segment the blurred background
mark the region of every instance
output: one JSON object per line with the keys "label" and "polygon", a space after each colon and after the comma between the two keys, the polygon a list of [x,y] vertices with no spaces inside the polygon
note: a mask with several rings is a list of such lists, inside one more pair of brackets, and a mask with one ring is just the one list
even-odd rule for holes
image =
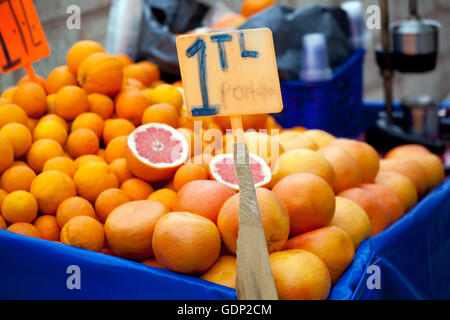
{"label": "blurred background", "polygon": [[[35,69],[38,74],[44,77],[56,66],[65,64],[65,55],[72,44],[81,39],[90,39],[105,44],[111,0],[35,0],[34,2],[48,39],[52,52],[51,56],[34,64]],[[439,36],[439,52],[437,64],[437,68],[430,72],[415,74],[406,74],[395,73],[393,84],[394,92],[394,100],[399,100],[411,94],[429,94],[444,101],[450,92],[449,86],[450,76],[450,43],[446,30],[450,30],[450,0],[418,0],[419,12],[423,18],[438,20],[442,27]],[[372,30],[371,46],[367,48],[364,67],[364,100],[383,100],[382,79],[379,74],[379,69],[375,62],[374,51],[374,46],[380,44],[380,30]],[[390,0],[389,5],[391,22],[406,18],[408,14],[408,0]],[[81,30],[69,30],[66,25],[67,13],[67,7],[75,3],[81,7]],[[294,8],[300,8],[313,4],[331,4],[338,5],[344,1],[337,0],[277,0],[278,4],[284,5]],[[0,91],[15,84],[25,72],[21,70],[5,75],[0,75]],[[230,8],[239,11],[242,4],[242,0],[221,0]],[[378,0],[361,0],[365,10],[369,5],[378,4]],[[205,0],[203,2],[214,4],[215,0]]]}

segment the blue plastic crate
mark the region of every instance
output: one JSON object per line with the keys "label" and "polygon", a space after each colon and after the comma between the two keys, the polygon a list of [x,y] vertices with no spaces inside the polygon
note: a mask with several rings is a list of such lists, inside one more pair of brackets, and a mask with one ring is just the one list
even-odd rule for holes
{"label": "blue plastic crate", "polygon": [[334,71],[332,80],[313,83],[307,83],[300,81],[280,81],[284,108],[282,112],[278,114],[272,114],[275,118],[283,127],[287,128],[297,126],[303,126],[310,129],[320,129],[325,130],[337,136],[355,136],[362,120],[362,100],[363,74],[362,70],[365,51],[359,50],[354,52],[350,58],[342,65]]}

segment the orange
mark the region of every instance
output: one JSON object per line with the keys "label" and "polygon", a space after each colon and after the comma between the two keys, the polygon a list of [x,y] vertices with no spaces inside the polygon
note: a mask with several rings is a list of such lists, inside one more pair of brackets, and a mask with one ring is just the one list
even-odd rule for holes
{"label": "orange", "polygon": [[[267,133],[271,135],[278,134],[282,129],[281,125],[279,125],[276,121],[273,116],[269,115],[267,117],[265,128],[266,126],[267,132]],[[317,143],[316,144],[317,146]]]}
{"label": "orange", "polygon": [[364,142],[353,140],[340,138],[335,140],[331,141],[330,146],[339,147],[347,151],[351,154],[358,164],[360,168],[361,174],[361,181],[365,183],[372,183],[377,175],[379,168],[379,158],[378,154],[374,148],[368,144]]}
{"label": "orange", "polygon": [[147,199],[149,200],[153,200],[161,203],[162,204],[170,211],[174,210],[174,206],[177,194],[176,192],[170,189],[166,188],[162,188],[151,193]]}
{"label": "orange", "polygon": [[282,147],[286,151],[299,148],[305,149],[316,150],[318,149],[318,147],[314,140],[309,136],[294,130],[286,130],[279,134],[278,138]]}
{"label": "orange", "polygon": [[363,184],[359,187],[372,193],[380,199],[385,205],[389,212],[390,217],[392,223],[396,221],[404,215],[405,211],[404,206],[400,199],[395,192],[388,188],[382,185],[374,184]]}
{"label": "orange", "polygon": [[222,15],[216,20],[214,22],[210,27],[211,30],[226,29],[233,29],[238,27],[246,21],[246,18],[240,14],[234,13],[225,13]]}
{"label": "orange", "polygon": [[419,198],[425,194],[427,187],[427,177],[424,169],[417,161],[412,158],[395,158],[393,159],[384,159],[380,161],[380,171],[392,171],[400,173],[408,177],[415,186],[417,190]]}
{"label": "orange", "polygon": [[19,191],[14,191],[8,194],[4,199],[1,206],[1,213],[4,219],[10,224],[21,222],[25,222],[30,223],[36,219],[38,211],[38,204],[36,200],[31,193],[21,190],[17,190]]}
{"label": "orange", "polygon": [[88,95],[89,109],[88,107],[89,112],[91,112],[97,114],[104,120],[111,118],[112,115],[114,111],[114,104],[113,100],[109,97],[103,94],[96,93],[92,93]]}
{"label": "orange", "polygon": [[192,181],[197,180],[208,180],[208,172],[203,165],[196,164],[184,164],[177,170],[174,176],[173,181],[174,187],[177,192],[186,184]]}
{"label": "orange", "polygon": [[50,120],[45,120],[47,121],[42,121],[37,124],[33,132],[33,142],[42,139],[50,139],[55,141],[59,144],[63,146],[66,141],[67,137],[67,132],[63,125],[56,121]]}
{"label": "orange", "polygon": [[38,229],[33,225],[29,223],[19,222],[20,223],[15,223],[9,226],[6,230],[15,233],[23,235],[37,238],[41,238],[42,237]]}
{"label": "orange", "polygon": [[176,109],[172,105],[165,103],[161,103],[159,104],[155,104],[145,109],[145,110],[142,116],[142,124],[151,123],[149,122],[163,123],[169,125],[173,127],[178,127],[178,113]]}
{"label": "orange", "polygon": [[84,90],[76,86],[67,86],[60,89],[56,94],[54,103],[55,113],[60,116],[66,120],[73,120],[79,115],[83,113],[88,111],[89,105],[88,96]]}
{"label": "orange", "polygon": [[58,241],[60,237],[60,227],[59,227],[55,216],[51,215],[42,215],[35,220],[33,224],[39,231],[41,233],[42,239],[44,239],[52,241]]}
{"label": "orange", "polygon": [[433,154],[417,153],[411,156],[414,160],[418,162],[424,170],[426,176],[427,184],[427,192],[438,186],[444,179],[445,175],[444,168],[443,164],[439,157]]}
{"label": "orange", "polygon": [[136,127],[129,121],[125,119],[109,119],[104,122],[103,139],[105,144],[108,145],[111,140],[116,137],[122,136],[126,136],[128,135],[135,130]]}
{"label": "orange", "polygon": [[101,223],[89,216],[76,216],[67,222],[62,229],[60,234],[61,242],[65,244],[93,251],[99,252],[103,249],[105,240],[104,229]]}
{"label": "orange", "polygon": [[77,165],[77,168],[79,168],[85,164],[89,163],[90,162],[99,162],[105,164],[106,164],[106,161],[101,157],[97,155],[89,154],[88,155],[84,155],[79,157],[74,160],[76,165]]}
{"label": "orange", "polygon": [[140,65],[136,64],[130,64],[132,65],[125,66],[123,69],[123,74],[125,78],[130,78],[135,79],[139,81],[147,88],[150,84],[151,80],[149,75],[145,69]]}
{"label": "orange", "polygon": [[71,126],[71,130],[74,131],[81,128],[84,128],[92,130],[98,137],[100,139],[101,139],[103,131],[104,126],[104,122],[102,118],[98,115],[95,113],[89,112],[85,112],[87,113],[83,113],[76,117]]}
{"label": "orange", "polygon": [[148,197],[154,190],[150,184],[143,180],[136,178],[132,178],[128,180],[127,180],[121,184],[120,188],[132,201],[139,200],[144,200],[148,198]]}
{"label": "orange", "polygon": [[46,94],[43,88],[37,84],[31,82],[27,82],[18,86],[18,89],[16,90],[12,99],[12,103],[18,105],[24,110],[28,117],[37,118],[41,116],[46,112],[47,106]]}
{"label": "orange", "polygon": [[53,114],[54,112],[54,102],[56,97],[56,93],[53,93],[48,95],[46,101],[47,99],[47,114]]}
{"label": "orange", "polygon": [[160,73],[159,69],[157,65],[151,62],[147,61],[141,61],[136,64],[146,71],[149,81],[149,83],[153,83],[158,80],[160,79]]}
{"label": "orange", "polygon": [[406,176],[397,172],[389,171],[382,171],[378,173],[374,183],[382,185],[390,189],[395,192],[402,202],[406,212],[410,210],[418,201],[418,195],[417,190],[411,180]]}
{"label": "orange", "polygon": [[11,166],[11,167],[20,166],[24,166],[30,168],[30,167],[26,162],[17,160],[18,161],[14,161],[12,165]]}
{"label": "orange", "polygon": [[105,232],[107,241],[113,253],[121,257],[133,259],[141,259],[153,256],[152,242],[155,225],[159,219],[167,213],[167,209],[163,205],[158,202],[150,200],[137,201],[129,202],[115,208],[108,216],[105,223]]}
{"label": "orange", "polygon": [[248,17],[255,14],[264,9],[275,4],[277,2],[274,0],[244,0],[242,4],[241,9],[241,13],[244,17]]}
{"label": "orange", "polygon": [[[264,128],[267,122],[267,119],[268,115],[266,114],[254,114],[250,115],[243,115],[242,118],[243,128],[246,132],[249,129],[259,129]],[[231,123],[229,117],[214,117],[214,121],[222,128],[225,130],[226,129],[231,129]]]}
{"label": "orange", "polygon": [[24,110],[17,105],[9,103],[5,104],[0,106],[0,128],[9,123],[17,123],[21,124],[25,126],[28,126],[28,117]]}
{"label": "orange", "polygon": [[67,132],[69,131],[69,126],[67,122],[61,117],[55,114],[48,114],[39,119],[38,123],[40,123],[46,121],[55,121],[59,123],[64,127]]}
{"label": "orange", "polygon": [[313,129],[309,130],[305,130],[304,133],[309,136],[315,141],[318,146],[319,149],[322,148],[329,146],[331,142],[332,141],[336,139],[334,136],[327,132],[322,130],[316,129]]}
{"label": "orange", "polygon": [[330,222],[334,214],[335,206],[334,192],[325,180],[315,175],[308,173],[296,173],[288,176],[279,181],[272,190],[283,202],[286,206],[288,210],[290,218],[290,235],[293,236],[325,226]]}
{"label": "orange", "polygon": [[[145,89],[145,87],[142,83],[142,82],[136,79],[132,78],[128,78],[124,77],[123,79],[122,90],[134,89],[141,90],[141,91]],[[143,91],[142,93],[144,93]],[[145,94],[144,95],[145,97]]]}
{"label": "orange", "polygon": [[43,167],[42,171],[56,170],[65,173],[70,177],[73,178],[74,175],[77,169],[77,166],[75,162],[71,159],[67,157],[63,156],[59,156],[48,160],[49,161],[46,161]]}
{"label": "orange", "polygon": [[405,145],[397,146],[386,153],[385,158],[388,159],[395,158],[418,153],[422,153],[429,154],[430,152],[427,148],[421,145],[415,144],[407,144]]}
{"label": "orange", "polygon": [[369,218],[371,225],[371,236],[375,235],[386,229],[391,223],[391,218],[389,214],[388,210],[384,204],[377,196],[370,192],[366,190],[359,188],[352,188],[339,193],[339,196],[349,199],[355,202],[363,208]]}
{"label": "orange", "polygon": [[132,174],[128,168],[127,164],[126,159],[122,158],[119,158],[114,160],[109,164],[111,168],[113,173],[117,176],[119,183],[120,184],[129,179],[133,178]]}
{"label": "orange", "polygon": [[357,187],[361,184],[361,173],[359,165],[350,153],[343,149],[338,147],[324,147],[326,148],[319,149],[318,153],[322,154],[330,163],[332,166],[335,174],[334,185],[334,189],[336,193],[338,193],[346,189]]}
{"label": "orange", "polygon": [[81,216],[79,215],[88,216],[95,218],[95,212],[93,206],[86,200],[80,197],[70,197],[62,202],[58,207],[56,214],[56,218],[59,226],[61,228],[71,219],[76,216]]}
{"label": "orange", "polygon": [[149,93],[150,101],[154,104],[166,103],[171,105],[176,108],[177,111],[180,111],[183,104],[183,97],[179,90],[175,87],[171,85],[167,84],[160,84]]}
{"label": "orange", "polygon": [[71,72],[67,66],[60,66],[52,70],[49,74],[46,80],[45,79],[44,87],[48,95],[49,94],[53,94],[58,92],[62,88],[66,86],[76,86],[77,82],[76,78],[72,72]]}
{"label": "orange", "polygon": [[161,80],[159,80],[152,82],[149,86],[149,88],[153,89],[154,88],[155,88],[160,85],[167,84],[165,81]]}
{"label": "orange", "polygon": [[331,286],[330,274],[324,262],[318,257],[312,253],[305,250],[297,249],[293,249],[271,253],[269,257],[273,276],[279,299],[282,300],[323,300],[327,299]]}
{"label": "orange", "polygon": [[99,93],[112,96],[120,90],[123,80],[123,68],[119,60],[108,54],[104,53],[95,53],[84,59],[78,70],[77,79],[80,86],[88,93]]}
{"label": "orange", "polygon": [[41,76],[36,74],[35,76],[35,80],[31,80],[28,75],[23,76],[17,83],[17,85],[24,84],[22,83],[32,82],[37,84],[43,88],[45,89],[45,79]]}
{"label": "orange", "polygon": [[117,159],[126,157],[127,143],[128,136],[125,135],[123,136],[116,137],[109,142],[107,146],[105,152],[106,160],[109,164],[110,163]]}
{"label": "orange", "polygon": [[74,183],[68,175],[62,172],[54,170],[46,171],[38,175],[33,181],[30,188],[30,193],[37,199],[39,210],[42,214],[55,214],[60,204],[65,200],[76,195],[76,188]]}
{"label": "orange", "polygon": [[0,214],[0,230],[5,230],[7,227],[6,221],[4,219]]}
{"label": "orange", "polygon": [[288,240],[283,249],[301,249],[309,251],[319,257],[326,265],[330,273],[331,281],[332,285],[336,284],[343,273],[353,260],[355,251],[352,240],[348,234],[340,228],[333,226],[329,226],[311,231],[297,236]]}
{"label": "orange", "polygon": [[101,157],[102,158],[105,160],[106,160],[106,150],[103,148],[99,148],[97,152],[97,156]]}
{"label": "orange", "polygon": [[355,202],[344,197],[336,196],[336,206],[334,215],[329,225],[338,227],[346,232],[352,240],[355,250],[359,246],[361,242],[371,236],[371,224],[369,218],[363,208]]}
{"label": "orange", "polygon": [[145,88],[141,90],[141,91],[147,100],[147,101],[149,105],[153,103],[152,102],[150,96],[150,92],[153,90],[150,88]]}
{"label": "orange", "polygon": [[178,87],[183,88],[183,85],[181,80],[178,80],[174,82],[173,81],[172,85]]}
{"label": "orange", "polygon": [[0,98],[0,106],[8,104],[9,104],[12,102],[8,99],[4,98]]}
{"label": "orange", "polygon": [[95,202],[95,210],[99,218],[104,222],[105,222],[109,214],[116,208],[121,205],[131,201],[131,199],[121,190],[117,188],[111,188],[107,189],[100,193]]}
{"label": "orange", "polygon": [[237,274],[236,267],[236,257],[232,256],[220,256],[214,265],[207,271],[201,275],[201,279],[216,283],[225,286],[235,289],[236,287],[236,278]]}
{"label": "orange", "polygon": [[83,197],[92,203],[96,200],[100,193],[107,189],[112,188],[118,188],[119,185],[117,177],[114,175],[110,167],[106,164],[94,161],[81,166],[74,175],[74,180],[79,196]]}
{"label": "orange", "polygon": [[89,154],[96,154],[99,148],[99,141],[98,137],[94,131],[85,128],[81,128],[71,132],[67,139],[66,148],[69,154],[74,158],[84,155]]}
{"label": "orange", "polygon": [[334,185],[334,171],[332,166],[328,160],[322,155],[314,151],[306,149],[294,149],[281,154],[272,171],[273,172],[271,185],[273,186],[280,180],[289,175],[296,173],[311,173],[323,178],[333,189]]}
{"label": "orange", "polygon": [[149,266],[163,269],[167,269],[159,263],[158,262],[155,258],[149,258],[144,260],[141,263],[146,265]]}
{"label": "orange", "polygon": [[30,148],[32,143],[32,139],[30,131],[25,125],[17,123],[8,123],[0,129],[0,134],[8,138],[13,148],[15,158],[19,158],[25,154]]}
{"label": "orange", "polygon": [[46,161],[53,158],[64,155],[64,152],[60,144],[53,140],[49,139],[40,139],[42,140],[35,141],[30,148],[27,155],[27,161],[31,168],[37,173],[41,172],[44,165]]}
{"label": "orange", "polygon": [[17,91],[18,87],[19,86],[13,86],[4,90],[0,97],[6,99],[10,101],[12,101],[14,93]]}
{"label": "orange", "polygon": [[178,192],[174,205],[174,211],[185,211],[197,214],[207,218],[216,223],[219,211],[225,202],[236,193],[233,189],[219,182],[208,180],[195,180],[184,185]]}
{"label": "orange", "polygon": [[133,60],[127,55],[125,54],[116,54],[114,57],[120,61],[123,67],[133,64]]}
{"label": "orange", "polygon": [[0,174],[10,167],[11,167],[14,161],[14,150],[8,138],[1,134],[0,135],[0,155],[1,153],[0,162]]}
{"label": "orange", "polygon": [[[266,241],[269,252],[280,250],[288,238],[290,225],[289,218],[289,212],[281,199],[273,192],[264,188],[256,188],[256,194]],[[235,194],[225,202],[221,208],[217,219],[217,223],[223,242],[229,251],[235,255],[237,247],[237,242],[239,226],[239,194]]]}
{"label": "orange", "polygon": [[169,270],[186,274],[199,274],[205,272],[215,263],[219,256],[221,247],[221,241],[219,232],[215,224],[208,219],[188,212],[171,212],[161,217],[156,224],[153,234],[153,252],[158,262]]}
{"label": "orange", "polygon": [[123,118],[128,120],[135,125],[139,125],[143,116],[144,112],[149,105],[148,101],[140,90],[134,89],[125,89],[118,94],[115,99],[115,107],[116,113],[119,118]]}
{"label": "orange", "polygon": [[32,182],[36,176],[35,172],[31,168],[24,166],[14,166],[6,170],[2,175],[0,179],[0,188],[4,190],[9,193],[13,192],[18,190],[29,191]]}
{"label": "orange", "polygon": [[101,52],[105,52],[104,48],[98,43],[94,41],[88,40],[82,40],[74,44],[69,50],[67,54],[67,65],[70,71],[76,76],[80,65],[83,61],[85,59],[89,56],[94,53]]}
{"label": "orange", "polygon": [[28,123],[28,128],[31,133],[33,133],[36,126],[37,126],[38,120],[38,119],[29,118]]}

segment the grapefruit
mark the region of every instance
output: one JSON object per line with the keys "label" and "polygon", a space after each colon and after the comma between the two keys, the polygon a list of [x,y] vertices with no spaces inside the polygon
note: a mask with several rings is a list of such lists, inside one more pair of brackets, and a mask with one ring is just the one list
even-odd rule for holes
{"label": "grapefruit", "polygon": [[165,124],[151,123],[139,127],[129,135],[127,145],[128,146],[126,157],[128,166],[131,172],[136,176],[142,179],[152,182],[166,180],[172,178],[177,169],[185,162],[189,152],[189,146],[187,141],[183,135],[175,129]]}
{"label": "grapefruit", "polygon": [[[222,154],[214,157],[209,164],[209,172],[212,179],[222,183],[236,190],[239,190],[239,185],[237,176],[235,172],[233,154]],[[256,187],[264,187],[268,186],[271,180],[271,173],[270,169],[264,160],[255,154],[249,154],[250,165],[252,170],[253,182]]]}

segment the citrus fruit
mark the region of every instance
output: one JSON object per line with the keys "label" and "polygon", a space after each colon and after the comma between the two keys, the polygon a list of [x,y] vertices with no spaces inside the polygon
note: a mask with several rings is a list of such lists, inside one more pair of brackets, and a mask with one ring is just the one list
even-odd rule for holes
{"label": "citrus fruit", "polygon": [[24,75],[17,83],[17,85],[23,84],[24,83],[31,82],[37,84],[43,88],[45,88],[45,79],[41,76],[37,74],[35,74],[35,79],[31,80],[29,76],[28,75]]}
{"label": "citrus fruit", "polygon": [[167,84],[160,84],[149,93],[150,102],[154,104],[165,103],[169,104],[176,108],[177,111],[180,111],[183,104],[183,97],[179,90],[175,87],[171,85]]}
{"label": "citrus fruit", "polygon": [[59,89],[69,85],[76,86],[77,82],[76,78],[72,72],[71,72],[67,66],[58,66],[50,72],[46,80],[45,79],[44,87],[47,93],[48,94],[52,94],[57,93]]}
{"label": "citrus fruit", "polygon": [[127,119],[135,125],[140,125],[144,112],[149,105],[148,101],[140,90],[134,89],[126,89],[121,91],[115,98],[115,110],[118,117]]}
{"label": "citrus fruit", "polygon": [[69,70],[75,75],[77,75],[78,69],[83,60],[89,56],[94,53],[101,52],[105,51],[103,47],[98,43],[94,41],[88,40],[83,40],[74,44],[69,50],[67,54],[66,60]]}
{"label": "citrus fruit", "polygon": [[122,158],[119,158],[114,160],[109,164],[111,168],[113,173],[117,176],[119,183],[120,184],[129,179],[133,178],[132,174],[129,170],[127,164],[126,159]]}
{"label": "citrus fruit", "polygon": [[160,73],[159,69],[157,65],[151,62],[147,61],[141,61],[136,64],[146,71],[149,78],[149,83],[153,83],[158,80],[160,79]]}
{"label": "citrus fruit", "polygon": [[38,205],[36,200],[31,193],[21,190],[10,192],[6,197],[5,197],[1,205],[1,213],[4,219],[10,224],[21,222],[25,222],[30,223],[34,221],[37,216],[38,210]]}
{"label": "citrus fruit", "polygon": [[409,156],[412,154],[422,153],[426,154],[430,154],[430,151],[425,147],[421,145],[417,144],[406,144],[404,145],[398,146],[392,149],[388,152],[386,153],[385,158],[388,159],[400,157]]}
{"label": "citrus fruit", "polygon": [[[290,225],[289,220],[289,214],[287,208],[279,197],[273,192],[264,188],[256,188],[256,193],[258,204],[266,241],[269,252],[280,250],[288,238]],[[235,254],[237,247],[237,242],[239,227],[239,194],[235,194],[226,201],[221,208],[217,218],[217,223],[223,242],[229,251]]]}
{"label": "citrus fruit", "polygon": [[29,191],[32,182],[36,176],[35,172],[30,168],[26,166],[13,166],[8,169],[1,175],[0,182],[0,188],[4,190],[9,193],[20,190]]}
{"label": "citrus fruit", "polygon": [[397,172],[389,171],[380,171],[376,177],[375,183],[385,186],[395,192],[402,202],[406,212],[410,210],[418,201],[418,197],[417,190],[411,180],[406,176]]}
{"label": "citrus fruit", "polygon": [[154,228],[153,237],[153,252],[158,262],[169,270],[187,274],[199,274],[205,272],[215,263],[219,256],[221,247],[221,240],[219,232],[215,224],[208,219],[198,215],[187,212],[171,212],[161,217]]}
{"label": "citrus fruit", "polygon": [[331,142],[332,141],[336,139],[334,136],[327,132],[322,130],[316,129],[311,129],[309,130],[305,130],[304,133],[305,134],[312,138],[316,143],[319,149],[329,146]]}
{"label": "citrus fruit", "polygon": [[352,240],[348,234],[340,228],[333,226],[327,226],[299,235],[288,240],[284,246],[284,249],[301,249],[309,251],[319,257],[326,265],[330,273],[331,281],[332,285],[336,284],[340,277],[352,261],[355,252]]}
{"label": "citrus fruit", "polygon": [[39,231],[41,235],[42,239],[44,239],[52,241],[58,241],[60,237],[60,227],[59,227],[55,216],[51,215],[43,215],[41,216],[40,216],[35,220],[33,224]]}
{"label": "citrus fruit", "polygon": [[71,131],[74,131],[81,128],[84,128],[92,130],[98,137],[100,139],[101,139],[103,131],[104,126],[104,122],[102,118],[98,114],[91,112],[85,112],[87,113],[83,113],[76,117],[71,126]]}
{"label": "citrus fruit", "polygon": [[121,190],[117,188],[111,188],[107,189],[100,193],[95,202],[95,210],[99,218],[104,222],[110,213],[117,207],[123,204],[131,201],[131,199]]}
{"label": "citrus fruit", "polygon": [[208,172],[204,166],[195,164],[184,164],[177,170],[174,176],[173,181],[174,187],[177,192],[186,184],[192,181],[197,180],[208,180]]}
{"label": "citrus fruit", "polygon": [[41,172],[44,165],[46,161],[55,157],[62,156],[65,154],[61,146],[56,141],[49,139],[42,139],[33,143],[28,152],[27,157],[27,162],[33,170],[37,173]]}
{"label": "citrus fruit", "polygon": [[12,103],[18,105],[24,110],[28,117],[37,118],[43,115],[46,111],[47,107],[47,103],[46,94],[43,88],[37,84],[31,82],[27,82],[18,86],[18,88],[15,92],[12,99]]}
{"label": "citrus fruit", "polygon": [[421,165],[425,172],[426,177],[427,181],[427,192],[438,186],[444,179],[445,175],[444,167],[442,162],[439,157],[434,154],[417,153],[410,156]]}
{"label": "citrus fruit", "polygon": [[316,142],[309,136],[294,130],[286,130],[279,134],[278,138],[281,145],[285,151],[300,148],[314,150],[318,149]]}
{"label": "citrus fruit", "polygon": [[18,123],[9,123],[5,125],[0,129],[0,134],[8,138],[13,148],[14,152],[14,157],[19,158],[24,155],[28,151],[31,146],[32,142],[32,137],[29,129],[25,125]]}
{"label": "citrus fruit", "polygon": [[132,178],[125,181],[121,184],[120,188],[132,201],[139,200],[144,200],[148,198],[148,197],[154,190],[150,184],[143,180],[136,178]]}
{"label": "citrus fruit", "polygon": [[376,184],[363,184],[359,187],[372,193],[380,199],[385,205],[389,212],[390,218],[391,216],[392,223],[396,221],[404,215],[405,209],[403,204],[400,199],[395,192],[388,188],[382,185]]}
{"label": "citrus fruit", "polygon": [[343,197],[335,196],[336,204],[334,215],[329,225],[338,227],[345,231],[351,237],[355,250],[359,246],[361,242],[371,236],[371,224],[369,218],[363,208],[355,202]]}
{"label": "citrus fruit", "polygon": [[151,182],[166,180],[172,177],[177,169],[185,162],[189,151],[187,142],[183,135],[173,128],[163,124],[152,123],[141,126],[131,133],[128,138],[128,146],[126,158],[129,169],[135,176]]}
{"label": "citrus fruit", "polygon": [[37,238],[41,238],[42,237],[38,229],[33,225],[29,223],[21,222],[16,223],[12,224],[5,230],[15,233],[23,235]]}
{"label": "citrus fruit", "polygon": [[103,94],[96,93],[92,93],[88,95],[89,109],[88,107],[89,112],[91,112],[97,114],[104,120],[111,118],[112,115],[114,111],[114,104],[113,100],[109,97]]}
{"label": "citrus fruit", "polygon": [[318,257],[312,253],[301,249],[288,250],[271,253],[269,257],[273,276],[278,296],[282,300],[323,300],[327,299],[331,286],[330,274],[324,262]]}
{"label": "citrus fruit", "polygon": [[105,240],[104,229],[101,223],[95,219],[89,216],[76,216],[67,222],[64,226],[61,231],[60,238],[62,243],[73,246],[93,251],[99,252],[103,249]]}
{"label": "citrus fruit", "polygon": [[325,180],[315,175],[308,173],[296,173],[288,176],[279,181],[272,190],[283,202],[286,206],[288,210],[290,218],[290,235],[293,236],[325,226],[330,222],[334,214],[335,206],[334,192]]}
{"label": "citrus fruit", "polygon": [[123,80],[123,69],[121,63],[114,57],[105,53],[99,52],[91,55],[84,59],[79,67],[77,74],[77,79],[79,84],[88,94],[93,93],[99,93],[111,96],[117,93],[121,88]]}
{"label": "citrus fruit", "polygon": [[77,169],[77,166],[75,162],[71,159],[65,156],[60,156],[47,160],[49,161],[46,161],[43,167],[42,171],[56,170],[59,171],[66,173],[69,177],[73,178],[74,175]]}
{"label": "citrus fruit", "polygon": [[165,206],[168,210],[169,211],[173,211],[176,198],[177,194],[176,192],[170,189],[166,188],[162,188],[153,192],[148,198],[148,200],[153,200],[159,202]]}
{"label": "citrus fruit", "polygon": [[126,157],[127,143],[128,136],[121,136],[117,137],[116,137],[109,142],[107,146],[105,152],[106,160],[109,164],[110,163],[117,159]]}
{"label": "citrus fruit", "polygon": [[85,164],[78,168],[78,169],[74,176],[73,180],[76,186],[79,196],[83,197],[92,203],[94,203],[100,193],[107,189],[112,188],[118,188],[119,184],[117,178],[112,171],[112,170],[107,164],[100,162],[96,161],[92,161]]}
{"label": "citrus fruit", "polygon": [[76,86],[65,86],[58,91],[55,96],[54,105],[55,113],[66,120],[72,120],[81,114],[88,111],[89,106],[89,102],[87,93],[82,89]]}
{"label": "citrus fruit", "polygon": [[165,103],[158,104],[154,104],[144,110],[142,117],[142,124],[151,123],[151,122],[167,124],[173,127],[178,127],[178,112],[175,107],[169,104]]}
{"label": "citrus fruit", "polygon": [[229,187],[219,182],[207,180],[195,180],[186,184],[178,191],[174,206],[174,211],[185,211],[197,214],[207,218],[216,223],[218,214],[220,209],[227,199],[236,194],[235,191]]}
{"label": "citrus fruit", "polygon": [[419,197],[422,197],[425,193],[427,189],[427,177],[424,169],[417,161],[412,158],[406,158],[384,159],[380,161],[380,171],[392,171],[400,173],[408,177],[415,186],[417,190]]}
{"label": "citrus fruit", "polygon": [[76,195],[76,188],[74,183],[68,175],[62,172],[54,170],[50,170],[39,174],[33,181],[30,188],[30,192],[37,200],[40,212],[44,214],[55,214],[60,204],[65,200]]}
{"label": "citrus fruit", "polygon": [[156,259],[156,258],[152,257],[154,258],[149,258],[142,261],[141,263],[146,265],[149,266],[158,268],[163,269],[167,269],[159,263]]}
{"label": "citrus fruit", "polygon": [[24,110],[15,104],[8,103],[0,106],[0,129],[4,126],[9,123],[17,123],[21,124],[25,126],[28,126],[28,117]]}
{"label": "citrus fruit", "polygon": [[333,189],[334,185],[334,171],[332,166],[328,160],[322,155],[314,151],[306,149],[294,149],[281,154],[272,171],[272,178],[271,185],[273,186],[280,180],[289,175],[296,173],[311,173],[323,178]]}
{"label": "citrus fruit", "polygon": [[[232,154],[222,154],[214,157],[209,164],[209,171],[211,178],[228,186],[236,190],[239,190],[239,185],[234,164],[234,159]],[[268,186],[272,178],[270,169],[264,160],[260,157],[254,154],[249,154],[249,160],[255,187],[264,187]]]}
{"label": "citrus fruit", "polygon": [[39,119],[38,123],[46,121],[55,121],[59,123],[64,126],[65,129],[68,133],[69,129],[69,126],[67,122],[61,117],[55,114],[47,114]]}
{"label": "citrus fruit", "polygon": [[117,54],[113,56],[120,61],[123,66],[124,67],[133,64],[133,61],[128,55],[124,54]]}
{"label": "citrus fruit", "polygon": [[72,158],[76,158],[88,154],[96,154],[99,148],[99,139],[95,132],[89,129],[81,128],[71,132],[67,139],[66,148],[68,152]]}
{"label": "citrus fruit", "polygon": [[93,207],[90,202],[80,197],[71,197],[66,199],[59,205],[56,213],[56,217],[58,225],[62,228],[69,220],[76,216],[89,216],[95,218],[95,212]]}
{"label": "citrus fruit", "polygon": [[153,256],[152,241],[154,238],[154,232],[155,226],[158,220],[167,213],[167,209],[163,205],[158,202],[150,200],[141,200],[126,203],[115,208],[108,216],[105,223],[105,232],[108,243],[113,253],[121,257],[133,259],[140,259]]}
{"label": "citrus fruit", "polygon": [[108,145],[111,140],[117,137],[122,136],[127,136],[137,128],[129,121],[125,119],[116,118],[118,119],[109,119],[104,122],[103,139],[105,145]]}
{"label": "citrus fruit", "polygon": [[366,190],[359,188],[351,188],[353,189],[348,189],[338,194],[340,196],[351,200],[355,202],[363,208],[369,218],[371,225],[371,237],[379,233],[384,230],[390,225],[391,221],[388,210],[384,204],[377,196],[370,192]]}
{"label": "citrus fruit", "polygon": [[0,155],[1,153],[0,162],[0,174],[2,173],[12,165],[14,161],[14,150],[8,138],[1,134],[0,135]]}
{"label": "citrus fruit", "polygon": [[242,4],[241,9],[241,13],[244,17],[248,17],[255,14],[264,9],[275,4],[277,2],[274,0],[244,0]]}
{"label": "citrus fruit", "polygon": [[150,84],[151,80],[148,73],[147,72],[143,67],[137,64],[130,64],[132,65],[125,66],[123,69],[123,73],[125,78],[130,78],[135,79],[139,81],[147,88]]}
{"label": "citrus fruit", "polygon": [[236,257],[227,255],[229,256],[220,256],[214,265],[207,271],[201,275],[201,279],[216,283],[225,286],[235,289],[236,287],[236,278],[237,274],[236,267]]}
{"label": "citrus fruit", "polygon": [[14,93],[17,91],[18,87],[19,86],[13,86],[8,88],[3,91],[0,97],[6,99],[10,101],[12,101]]}
{"label": "citrus fruit", "polygon": [[74,160],[77,167],[78,168],[79,168],[84,165],[91,162],[97,162],[101,163],[106,164],[106,160],[101,157],[97,155],[92,154],[88,154],[79,157]]}
{"label": "citrus fruit", "polygon": [[63,125],[56,121],[49,120],[38,122],[33,132],[33,142],[42,139],[50,139],[55,141],[59,144],[63,146],[66,141],[67,137],[67,132]]}

